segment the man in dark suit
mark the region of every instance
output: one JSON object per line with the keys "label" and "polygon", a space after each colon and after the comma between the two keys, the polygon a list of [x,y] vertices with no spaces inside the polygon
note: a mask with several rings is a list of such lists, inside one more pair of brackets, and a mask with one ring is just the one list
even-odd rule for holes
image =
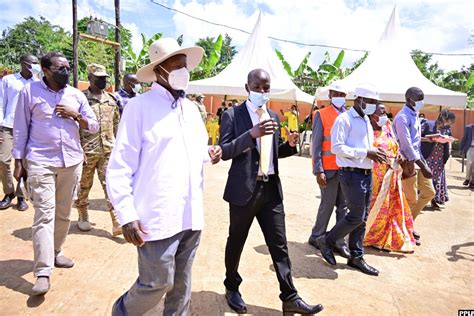
{"label": "man in dark suit", "polygon": [[289,314],[294,313],[313,314],[323,310],[322,305],[308,305],[299,297],[291,276],[291,265],[288,252],[285,228],[285,215],[282,202],[283,198],[281,184],[278,175],[278,157],[287,157],[297,153],[296,146],[298,139],[298,133],[289,133],[289,141],[285,144],[280,143],[279,132],[279,120],[276,113],[266,108],[266,103],[269,99],[270,83],[270,76],[266,71],[259,69],[250,71],[245,87],[249,95],[249,99],[239,106],[234,107],[223,113],[220,134],[220,144],[223,153],[221,157],[225,160],[232,159],[232,163],[223,198],[230,204],[230,224],[225,253],[226,277],[224,284],[226,288],[226,298],[230,307],[238,313],[247,313],[247,308],[238,289],[242,279],[238,272],[240,257],[253,220],[256,216],[259,223],[271,255],[280,286],[280,298],[283,302],[283,312]]}
{"label": "man in dark suit", "polygon": [[463,183],[464,186],[468,186],[472,189],[474,189],[474,124],[465,126],[464,133],[460,146],[462,154],[466,155],[467,161],[466,175],[466,179]]}

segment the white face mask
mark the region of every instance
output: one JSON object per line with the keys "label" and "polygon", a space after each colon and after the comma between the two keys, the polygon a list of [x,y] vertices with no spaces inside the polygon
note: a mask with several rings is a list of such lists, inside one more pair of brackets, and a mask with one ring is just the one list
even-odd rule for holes
{"label": "white face mask", "polygon": [[41,71],[41,66],[38,64],[31,64],[30,70],[33,75],[38,75]]}
{"label": "white face mask", "polygon": [[419,112],[424,106],[424,101],[422,100],[420,101],[415,101],[415,106],[414,108],[416,112]]}
{"label": "white face mask", "polygon": [[388,120],[388,118],[385,114],[384,116],[379,116],[377,123],[378,126],[381,127],[385,126]]}
{"label": "white face mask", "polygon": [[368,115],[372,115],[376,110],[376,106],[375,102],[374,104],[369,103],[365,103],[365,109],[363,109],[364,114]]}
{"label": "white face mask", "polygon": [[255,92],[250,90],[249,95],[249,99],[252,103],[253,104],[258,107],[261,107],[266,104],[269,100],[269,93],[261,93]]}
{"label": "white face mask", "polygon": [[173,89],[178,91],[181,90],[187,90],[190,77],[189,70],[185,67],[169,72],[161,66],[160,66],[164,71],[168,73],[168,82]]}
{"label": "white face mask", "polygon": [[331,102],[335,107],[339,109],[345,105],[346,101],[347,100],[343,97],[333,97],[331,100]]}
{"label": "white face mask", "polygon": [[132,89],[132,91],[136,94],[138,94],[141,89],[141,85],[139,84],[135,84]]}

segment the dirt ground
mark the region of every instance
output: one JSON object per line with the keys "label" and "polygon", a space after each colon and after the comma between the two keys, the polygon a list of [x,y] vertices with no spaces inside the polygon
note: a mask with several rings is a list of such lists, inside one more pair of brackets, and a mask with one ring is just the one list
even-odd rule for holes
{"label": "dirt ground", "polygon": [[[281,176],[284,188],[287,234],[295,284],[301,296],[310,303],[322,303],[325,308],[322,314],[333,315],[457,315],[458,309],[474,309],[474,192],[462,187],[463,175],[460,171],[459,161],[452,159],[447,163],[450,201],[442,211],[425,210],[416,223],[416,229],[422,236],[422,245],[412,254],[390,253],[367,249],[366,260],[381,271],[380,277],[371,277],[347,267],[344,260],[337,256],[337,267],[328,266],[307,242],[319,203],[319,190],[310,171],[311,161],[307,158],[296,156],[280,160]],[[121,238],[112,238],[110,233],[111,225],[97,178],[91,196],[91,220],[94,224],[93,230],[85,233],[78,230],[76,225],[77,211],[73,208],[70,233],[63,252],[77,263],[72,269],[55,269],[52,278],[52,289],[43,297],[31,296],[33,256],[31,238],[32,208],[25,212],[19,212],[12,208],[0,212],[0,315],[110,315],[112,304],[137,278],[136,249]],[[224,251],[228,225],[228,207],[222,196],[230,162],[223,162],[215,166],[205,166],[205,210],[206,224],[193,269],[192,315],[222,315],[232,313],[224,299]],[[251,315],[281,315],[278,284],[266,246],[258,224],[254,222],[242,256],[240,272],[244,279],[240,289]],[[157,314],[162,309],[159,305],[151,315]]]}

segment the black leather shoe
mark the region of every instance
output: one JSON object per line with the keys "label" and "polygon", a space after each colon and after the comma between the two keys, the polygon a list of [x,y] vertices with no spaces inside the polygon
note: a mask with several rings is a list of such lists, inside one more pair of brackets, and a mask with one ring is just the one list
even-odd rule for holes
{"label": "black leather shoe", "polygon": [[17,210],[20,211],[25,211],[27,210],[29,206],[28,205],[25,201],[24,198],[18,197],[17,199],[18,201],[17,206]]}
{"label": "black leather shoe", "polygon": [[349,259],[347,264],[351,267],[357,269],[366,274],[374,276],[378,276],[379,275],[379,271],[373,267],[372,267],[366,263],[364,259],[361,257],[357,258],[351,258]]}
{"label": "black leather shoe", "polygon": [[339,247],[337,246],[334,247],[334,252],[338,254],[342,257],[348,259],[352,258],[351,257],[350,252],[348,247],[345,244]]}
{"label": "black leather shoe", "polygon": [[318,313],[323,310],[323,306],[321,304],[313,305],[309,305],[302,300],[301,298],[299,298],[292,300],[283,302],[283,308],[282,306],[283,314],[285,316],[290,316],[295,314],[295,313],[303,315],[312,315]]}
{"label": "black leather shoe", "polygon": [[421,236],[415,231],[413,231],[413,235],[415,240],[420,240]]}
{"label": "black leather shoe", "polygon": [[1,202],[0,200],[0,210],[3,210],[8,208],[12,206],[13,205],[12,201],[15,197],[15,195],[13,194],[8,194],[10,195],[5,195],[5,196]]}
{"label": "black leather shoe", "polygon": [[319,247],[317,243],[317,238],[316,238],[312,236],[311,236],[308,241],[309,244],[315,248],[319,250]]}
{"label": "black leather shoe", "polygon": [[247,307],[241,296],[240,292],[238,291],[234,291],[226,290],[226,292],[225,296],[228,304],[230,308],[239,314],[243,314],[247,313]]}
{"label": "black leather shoe", "polygon": [[319,237],[316,240],[318,247],[320,250],[322,256],[325,260],[327,262],[331,265],[337,265],[332,248],[327,245],[326,240],[326,236],[324,235]]}
{"label": "black leather shoe", "polygon": [[466,180],[463,182],[463,186],[469,186],[470,184],[470,180]]}

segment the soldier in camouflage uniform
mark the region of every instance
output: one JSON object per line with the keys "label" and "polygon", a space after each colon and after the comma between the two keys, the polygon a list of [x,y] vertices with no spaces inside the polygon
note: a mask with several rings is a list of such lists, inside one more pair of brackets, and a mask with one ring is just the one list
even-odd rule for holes
{"label": "soldier in camouflage uniform", "polygon": [[112,219],[112,232],[113,236],[120,235],[122,232],[112,205],[108,197],[106,189],[106,171],[110,154],[114,145],[116,133],[120,117],[116,99],[113,94],[104,91],[107,81],[108,75],[104,66],[97,64],[90,64],[87,69],[90,86],[87,90],[83,91],[87,98],[92,109],[93,109],[99,123],[99,132],[95,134],[91,134],[84,130],[81,130],[80,137],[85,156],[80,186],[80,190],[76,201],[76,205],[79,214],[78,225],[79,229],[86,232],[92,228],[88,218],[88,196],[93,183],[94,174],[96,169],[105,195],[108,209]]}

